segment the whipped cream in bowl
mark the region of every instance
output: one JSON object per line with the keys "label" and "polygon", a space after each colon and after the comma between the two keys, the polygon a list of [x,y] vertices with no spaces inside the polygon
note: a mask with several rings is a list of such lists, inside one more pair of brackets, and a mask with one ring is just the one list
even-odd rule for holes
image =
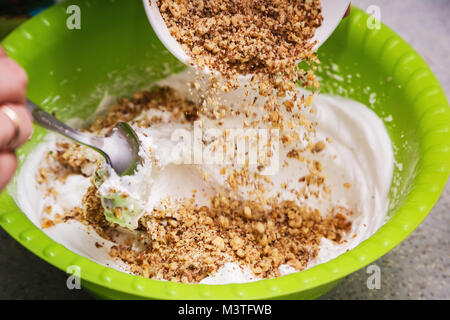
{"label": "whipped cream in bowl", "polygon": [[[134,175],[121,177],[113,173],[105,174],[100,160],[84,149],[67,152],[67,141],[50,134],[25,162],[19,176],[18,193],[29,195],[17,199],[22,210],[53,239],[75,252],[101,264],[155,279],[216,284],[247,282],[296,272],[330,260],[351,249],[372,235],[386,221],[394,161],[391,142],[383,123],[370,109],[358,102],[337,96],[317,95],[308,110],[296,110],[282,114],[288,122],[299,122],[301,126],[272,131],[264,122],[253,121],[264,117],[263,107],[265,99],[257,94],[240,89],[220,95],[226,114],[218,120],[209,118],[197,119],[174,103],[173,94],[190,106],[201,106],[202,96],[192,90],[193,75],[184,72],[155,83],[158,87],[172,90],[142,103],[146,106],[129,121],[141,141],[141,162]],[[185,267],[175,253],[187,249],[175,246],[192,237],[186,257],[189,261],[185,271],[177,273]],[[243,100],[255,101],[248,118],[232,112],[240,109]],[[296,248],[283,251],[280,246],[282,231],[293,235],[288,244]],[[190,231],[206,230],[207,236],[200,235],[196,245]],[[144,258],[162,270],[136,264]],[[100,207],[105,219],[90,214]],[[233,134],[235,143],[227,147],[226,138]],[[83,155],[80,160],[70,162],[72,154]],[[286,208],[286,219],[280,217],[279,208]],[[315,230],[314,240],[306,242],[311,230]],[[190,218],[197,215],[199,220],[190,225]],[[296,94],[309,96],[300,88]],[[274,266],[264,265],[269,259]],[[174,248],[164,252],[164,246]],[[43,177],[43,169],[50,178]],[[225,204],[235,201],[237,206]],[[37,177],[30,183],[29,176]],[[138,97],[134,104],[145,98]],[[300,141],[291,144],[290,139]]]}

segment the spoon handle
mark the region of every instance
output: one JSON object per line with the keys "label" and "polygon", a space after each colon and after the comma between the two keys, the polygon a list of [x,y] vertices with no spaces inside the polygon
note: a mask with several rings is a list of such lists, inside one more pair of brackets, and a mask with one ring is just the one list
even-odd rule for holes
{"label": "spoon handle", "polygon": [[29,100],[27,99],[26,103],[26,107],[32,115],[34,121],[38,124],[45,128],[63,135],[69,138],[78,142],[89,146],[98,148],[103,145],[102,138],[87,134],[74,129],[57,119]]}

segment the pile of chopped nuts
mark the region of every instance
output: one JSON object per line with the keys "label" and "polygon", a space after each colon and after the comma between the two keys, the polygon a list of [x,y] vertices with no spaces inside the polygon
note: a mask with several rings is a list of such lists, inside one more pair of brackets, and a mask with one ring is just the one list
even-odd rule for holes
{"label": "pile of chopped nuts", "polygon": [[303,270],[309,261],[317,256],[322,236],[333,241],[340,242],[346,232],[350,230],[351,224],[346,218],[352,213],[342,208],[336,208],[324,218],[317,210],[312,210],[298,205],[291,201],[273,202],[267,209],[259,203],[235,200],[224,195],[219,195],[211,200],[212,205],[199,207],[191,202],[175,205],[167,212],[155,212],[155,215],[145,216],[140,220],[143,235],[141,239],[144,249],[138,251],[129,245],[120,245],[113,247],[111,254],[129,264],[134,273],[154,279],[163,279],[181,282],[198,282],[214,273],[227,262],[237,262],[242,266],[248,266],[257,277],[264,278],[279,276],[279,266],[286,264],[298,270]]}

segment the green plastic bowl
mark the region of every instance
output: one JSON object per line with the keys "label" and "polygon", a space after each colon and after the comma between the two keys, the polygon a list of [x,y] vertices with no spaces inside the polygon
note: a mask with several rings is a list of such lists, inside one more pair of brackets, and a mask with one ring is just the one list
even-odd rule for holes
{"label": "green plastic bowl", "polygon": [[[334,34],[320,50],[322,65],[320,72],[324,91],[350,97],[369,105],[385,122],[394,146],[396,162],[389,213],[390,220],[371,237],[352,250],[327,263],[322,264],[302,272],[274,279],[244,284],[216,285],[194,285],[157,281],[130,275],[102,266],[74,253],[52,240],[26,218],[9,194],[15,192],[15,181],[0,197],[0,225],[24,246],[43,259],[62,270],[71,265],[81,266],[82,286],[102,298],[203,299],[216,299],[317,298],[335,286],[342,278],[376,260],[401,242],[417,227],[430,211],[442,192],[450,171],[450,112],[445,94],[425,62],[407,43],[386,26],[371,30],[367,26],[368,15],[353,7],[351,16],[343,21]],[[165,50],[151,29],[140,1],[119,0],[91,1],[67,1],[51,8],[16,29],[2,44],[7,52],[27,70],[30,82],[28,96],[34,101],[64,120],[76,117],[87,118],[94,110],[106,92],[115,95],[129,95],[134,91],[149,87],[150,82],[165,76],[168,71],[181,70],[182,66]],[[81,30],[69,30],[66,26],[68,4],[77,4],[81,9]],[[19,151],[21,163],[47,132],[37,127],[33,139]]]}

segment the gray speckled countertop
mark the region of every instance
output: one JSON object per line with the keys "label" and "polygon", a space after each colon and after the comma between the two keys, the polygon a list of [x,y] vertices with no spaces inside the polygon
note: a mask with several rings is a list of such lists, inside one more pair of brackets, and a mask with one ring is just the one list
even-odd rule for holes
{"label": "gray speckled countertop", "polygon": [[[375,262],[381,271],[381,288],[377,290],[368,290],[366,284],[368,275],[365,268],[352,274],[344,279],[339,285],[326,295],[322,299],[450,299],[450,184],[449,182],[440,199],[428,217],[410,237],[393,250]],[[415,47],[431,67],[440,81],[448,97],[450,93],[450,44],[449,40],[450,28],[450,0],[357,0],[353,3],[364,9],[371,5],[377,5],[381,8],[382,21],[391,27]],[[66,275],[30,253],[0,229],[0,299],[91,299],[90,295],[86,292],[78,290],[69,291],[66,287]]]}

